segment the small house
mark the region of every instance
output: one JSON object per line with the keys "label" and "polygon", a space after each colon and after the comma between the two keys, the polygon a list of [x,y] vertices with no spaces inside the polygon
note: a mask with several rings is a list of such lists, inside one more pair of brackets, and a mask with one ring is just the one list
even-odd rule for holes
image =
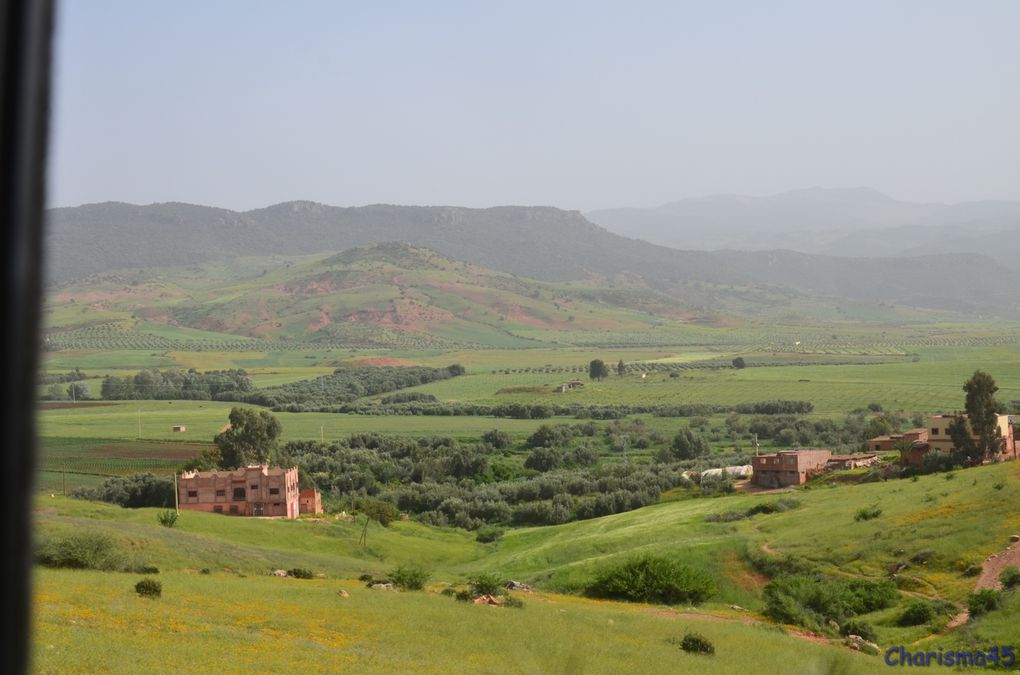
{"label": "small house", "polygon": [[299,491],[299,513],[304,514],[322,514],[324,511],[321,502],[321,496],[315,487],[304,489]]}
{"label": "small house", "polygon": [[183,433],[187,431],[187,426],[183,424],[172,425],[172,433]]}
{"label": "small house", "polygon": [[564,393],[576,389],[582,388],[585,384],[579,380],[572,380],[574,381],[563,382],[557,389],[558,393]]}
{"label": "small house", "polygon": [[829,449],[802,448],[793,450],[754,456],[752,460],[753,472],[753,482],[761,487],[772,488],[803,484],[812,477],[825,471],[827,463],[832,455]]}
{"label": "small house", "polygon": [[893,451],[899,449],[899,446],[920,441],[925,443],[928,439],[928,430],[924,428],[918,428],[902,433],[878,436],[867,441],[867,449],[874,452]]}

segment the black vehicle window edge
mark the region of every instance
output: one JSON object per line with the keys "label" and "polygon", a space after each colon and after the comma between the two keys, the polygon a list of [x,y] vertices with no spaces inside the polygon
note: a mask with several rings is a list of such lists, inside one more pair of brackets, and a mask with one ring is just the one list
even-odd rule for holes
{"label": "black vehicle window edge", "polygon": [[22,673],[28,670],[30,650],[31,552],[31,519],[35,461],[35,383],[38,352],[42,265],[42,236],[46,154],[49,117],[51,51],[54,6],[52,0],[5,0],[0,3],[0,145],[0,212],[3,224],[3,286],[4,302],[2,334],[3,384],[3,428],[5,436],[0,458],[4,488],[0,492],[0,516],[3,520],[3,572],[0,584],[6,629],[0,632],[0,673]]}

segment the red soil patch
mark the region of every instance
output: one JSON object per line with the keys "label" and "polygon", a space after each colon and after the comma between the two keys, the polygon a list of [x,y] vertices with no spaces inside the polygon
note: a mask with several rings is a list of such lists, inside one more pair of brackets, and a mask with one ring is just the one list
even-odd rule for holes
{"label": "red soil patch", "polygon": [[415,364],[409,360],[398,358],[374,357],[354,360],[349,362],[350,365],[367,366],[411,366]]}
{"label": "red soil patch", "polygon": [[724,558],[726,572],[726,576],[743,589],[752,592],[758,591],[766,585],[768,581],[767,577],[748,568],[739,558],[735,551],[729,551]]}
{"label": "red soil patch", "polygon": [[[975,585],[974,590],[991,589],[1001,589],[1001,584],[998,577],[1006,567],[1020,567],[1020,542],[1012,544],[1004,550],[989,557],[983,562],[982,571]],[[969,610],[964,609],[947,624],[944,631],[948,631],[966,623],[969,619]]]}
{"label": "red soil patch", "polygon": [[308,330],[310,332],[315,332],[324,329],[332,323],[329,305],[322,305],[320,311],[319,320],[309,325]]}
{"label": "red soil patch", "polygon": [[114,405],[113,403],[103,402],[74,402],[51,401],[47,402],[39,402],[38,407],[42,410],[52,410],[76,408],[84,408],[108,406]]}
{"label": "red soil patch", "polygon": [[393,301],[393,308],[389,310],[364,310],[353,313],[345,317],[349,320],[372,325],[415,332],[426,332],[430,323],[443,323],[456,320],[458,317],[446,310],[421,304],[407,299],[398,299]]}

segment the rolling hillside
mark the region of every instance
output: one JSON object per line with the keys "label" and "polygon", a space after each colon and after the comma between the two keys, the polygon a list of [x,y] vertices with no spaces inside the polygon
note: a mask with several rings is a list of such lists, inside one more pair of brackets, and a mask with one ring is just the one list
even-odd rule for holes
{"label": "rolling hillside", "polygon": [[634,278],[607,279],[605,287],[536,281],[451,259],[428,249],[397,243],[385,243],[345,251],[339,254],[282,260],[254,259],[228,267],[214,265],[105,274],[84,283],[66,285],[51,296],[48,338],[66,348],[76,341],[143,333],[198,340],[259,340],[377,345],[532,347],[544,344],[570,343],[578,335],[655,333],[665,341],[689,324],[712,325],[717,315],[717,299],[725,296],[728,307],[749,309],[760,300],[793,302],[797,295],[746,291],[746,299],[731,289],[693,288],[686,298],[653,289]]}
{"label": "rolling hillside", "polygon": [[[499,207],[480,209],[381,205],[343,208],[307,202],[290,202],[244,213],[177,203],[138,206],[112,202],[49,211],[49,278],[57,285],[114,270],[230,262],[240,256],[311,255],[393,241],[425,246],[448,257],[501,272],[549,282],[578,281],[604,286],[624,280],[640,289],[653,289],[667,294],[684,304],[720,308],[719,297],[694,291],[701,284],[736,286],[771,293],[778,289],[783,303],[792,295],[813,295],[867,302],[905,304],[998,316],[1020,316],[1020,311],[1010,289],[1020,286],[1020,274],[1014,265],[1004,266],[980,255],[950,259],[940,255],[903,258],[888,257],[877,262],[772,251],[769,264],[721,253],[673,249],[614,234],[585,219],[580,213],[548,207]],[[824,219],[826,206],[809,210],[810,217]],[[770,249],[781,248],[782,241],[771,234]],[[759,308],[773,302],[761,296],[753,302]],[[871,283],[858,283],[866,275]]]}
{"label": "rolling hillside", "polygon": [[838,189],[808,188],[764,197],[720,195],[682,200],[651,208],[621,208],[589,212],[588,218],[614,232],[677,248],[708,250],[726,249],[765,251],[788,249],[804,253],[866,258],[967,253],[987,255],[1006,267],[1014,264],[1020,254],[1020,201],[984,201],[953,204],[917,203],[897,200],[870,188]]}

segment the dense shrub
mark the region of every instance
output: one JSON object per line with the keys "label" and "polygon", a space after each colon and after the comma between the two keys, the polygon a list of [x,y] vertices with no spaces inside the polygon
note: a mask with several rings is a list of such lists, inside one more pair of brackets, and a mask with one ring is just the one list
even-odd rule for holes
{"label": "dense shrub", "polygon": [[711,655],[715,655],[715,649],[713,643],[706,637],[698,633],[690,632],[683,637],[680,644],[682,650],[689,653],[693,653]]}
{"label": "dense shrub", "polygon": [[390,572],[389,577],[393,584],[402,590],[421,590],[430,577],[430,573],[422,567],[407,564],[409,565],[402,565]]}
{"label": "dense shrub", "polygon": [[162,583],[156,580],[147,578],[141,580],[135,584],[135,590],[138,595],[143,597],[156,598],[161,597],[162,591]]}
{"label": "dense shrub", "polygon": [[936,610],[932,603],[922,600],[915,600],[906,606],[896,620],[897,625],[904,626],[915,626],[928,623],[933,620],[936,615]]}
{"label": "dense shrub", "polygon": [[495,429],[485,432],[482,436],[482,441],[494,448],[500,450],[509,447],[511,443],[511,437],[507,432]]}
{"label": "dense shrub", "polygon": [[992,589],[982,589],[968,595],[968,608],[971,616],[976,617],[1001,607],[1001,593]]}
{"label": "dense shrub", "polygon": [[149,473],[107,478],[99,487],[91,489],[81,488],[72,491],[71,496],[76,498],[113,503],[128,508],[157,507],[170,507],[174,502],[174,489],[172,480]]}
{"label": "dense shrub", "polygon": [[299,579],[310,579],[314,578],[314,574],[309,570],[305,568],[294,568],[287,570],[287,575],[294,578]]}
{"label": "dense shrub", "polygon": [[39,564],[49,567],[78,569],[117,570],[122,569],[125,564],[124,556],[111,537],[102,533],[83,531],[58,538],[45,538],[38,544],[36,559]]}
{"label": "dense shrub", "polygon": [[505,590],[502,579],[498,575],[491,573],[480,573],[468,578],[469,591],[472,597],[477,597],[481,595],[491,595],[495,596],[504,594]]}
{"label": "dense shrub", "polygon": [[1003,569],[1003,570],[998,577],[1004,589],[1011,589],[1020,587],[1020,568],[1014,566],[1010,566]]}
{"label": "dense shrub", "polygon": [[490,525],[486,525],[479,528],[476,533],[476,540],[481,543],[490,543],[499,540],[503,535],[505,531],[504,528]]}
{"label": "dense shrub", "polygon": [[874,628],[870,623],[857,619],[848,619],[841,626],[840,633],[845,636],[853,635],[857,635],[870,642],[877,642],[878,637]]}
{"label": "dense shrub", "polygon": [[779,621],[804,626],[818,630],[831,620],[838,623],[848,618],[888,607],[895,603],[898,593],[895,584],[890,580],[848,579],[829,579],[803,575],[788,575],[772,579],[765,587],[766,615]]}
{"label": "dense shrub", "polygon": [[178,520],[179,514],[174,510],[167,509],[159,512],[157,515],[157,521],[163,526],[169,528],[173,528]]}
{"label": "dense shrub", "polygon": [[599,572],[588,586],[587,592],[593,596],[645,602],[658,602],[669,604],[702,602],[716,592],[715,583],[711,576],[704,572],[667,557],[645,555],[606,568]]}
{"label": "dense shrub", "polygon": [[876,506],[872,506],[868,507],[863,507],[856,512],[854,518],[855,521],[865,521],[877,518],[881,515],[882,509]]}

